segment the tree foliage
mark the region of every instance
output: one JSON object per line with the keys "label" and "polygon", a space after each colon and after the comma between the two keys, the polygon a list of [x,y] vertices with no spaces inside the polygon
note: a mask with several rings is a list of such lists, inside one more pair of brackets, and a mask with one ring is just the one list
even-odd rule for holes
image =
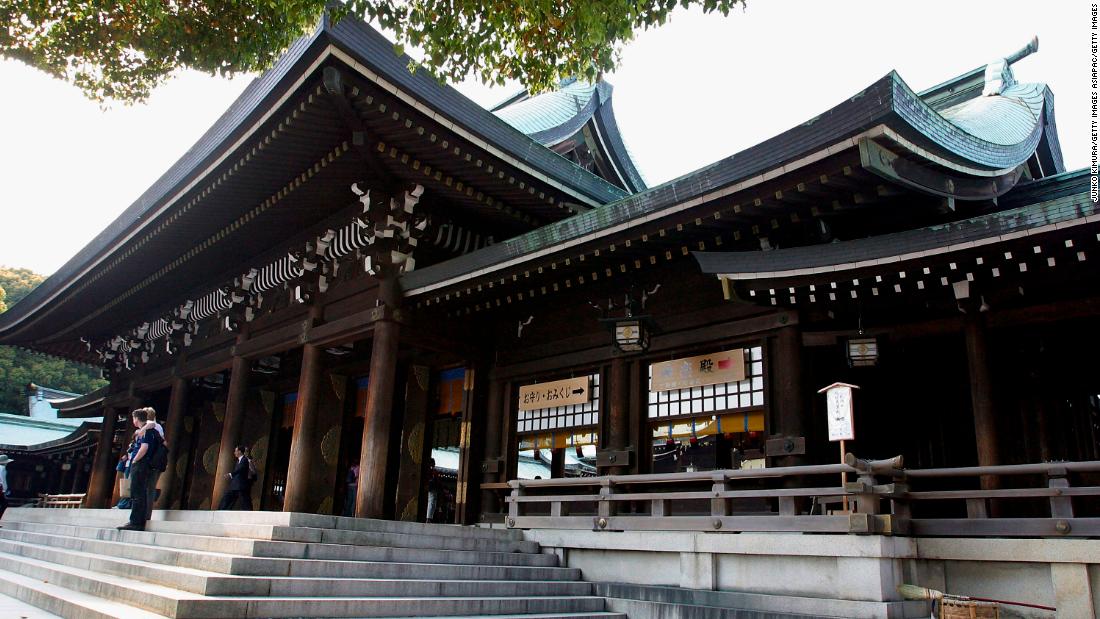
{"label": "tree foliage", "polygon": [[347,0],[340,5],[327,0],[113,0],[0,0],[0,17],[8,28],[0,28],[0,55],[13,58],[77,85],[92,100],[144,101],[153,88],[181,67],[225,75],[256,71],[270,66],[294,40],[314,27],[328,4],[335,20],[351,14],[373,20],[395,35],[398,53],[408,45],[423,50],[422,65],[442,79],[457,81],[473,75],[490,84],[515,79],[534,91],[547,89],[564,77],[576,76],[590,80],[617,67],[623,46],[637,30],[663,24],[675,7],[701,6],[704,11],[725,13],[746,0]]}
{"label": "tree foliage", "polygon": [[[0,345],[0,413],[24,413],[26,409],[24,390],[28,382],[74,393],[85,393],[98,388],[105,383],[94,368],[14,347]],[[0,266],[0,312],[4,311],[4,300],[10,308],[43,281],[44,277],[27,269],[13,269]]]}

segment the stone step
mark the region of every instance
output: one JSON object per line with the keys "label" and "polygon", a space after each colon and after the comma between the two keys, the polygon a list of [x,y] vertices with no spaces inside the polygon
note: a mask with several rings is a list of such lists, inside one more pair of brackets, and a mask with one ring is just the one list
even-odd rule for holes
{"label": "stone step", "polygon": [[[292,512],[239,511],[154,510],[152,520],[168,522],[185,522],[211,524],[247,524],[324,529],[337,529],[370,532],[485,539],[503,541],[523,541],[522,531],[508,529],[342,517]],[[121,518],[124,523],[129,511],[113,509],[46,510],[29,508],[17,508],[13,514],[5,516],[5,520],[68,523],[100,519],[112,521]]]}
{"label": "stone step", "polygon": [[98,597],[90,594],[65,588],[52,583],[10,572],[0,568],[0,593],[6,595],[67,619],[164,619],[164,615],[156,614],[117,602]]}
{"label": "stone step", "polygon": [[123,558],[118,555],[103,555],[64,549],[43,545],[0,540],[0,552],[142,581],[154,583],[201,595],[342,597],[361,596],[375,597],[398,596],[404,597],[549,596],[591,595],[592,584],[581,581],[445,580],[394,578],[390,579],[267,577],[228,575],[169,564]]}
{"label": "stone step", "polygon": [[[155,532],[119,531],[113,528],[25,522],[9,522],[6,529],[0,529],[0,537],[5,536],[4,531],[78,538],[108,542],[119,541],[185,551],[214,552],[241,556],[366,561],[393,561],[407,563],[428,563],[555,567],[558,563],[557,557],[551,554],[515,553],[418,549],[272,541]],[[189,565],[203,570],[200,565]]]}
{"label": "stone step", "polygon": [[[136,607],[146,611],[180,619],[201,619],[217,617],[385,617],[526,614],[571,614],[604,611],[604,599],[592,596],[476,597],[292,597],[280,596],[258,597],[205,596],[160,585],[0,552],[0,581],[18,574],[29,579],[43,581],[52,585]],[[30,602],[22,591],[7,594]]]}
{"label": "stone step", "polygon": [[[477,537],[463,537],[450,533],[446,535],[399,533],[319,528],[245,522],[206,522],[186,520],[154,520],[147,522],[147,531],[280,541],[429,549],[492,552],[539,553],[539,547],[535,542]],[[56,510],[20,508],[10,511],[29,512],[75,512],[70,516],[41,516],[19,513],[10,518],[11,522],[45,522],[57,524],[77,524],[110,528],[126,523],[126,513],[120,510]],[[248,515],[263,514],[267,512],[235,512]],[[3,522],[10,521],[6,512]],[[430,525],[437,528],[445,525]]]}
{"label": "stone step", "polygon": [[[449,616],[445,619],[485,619],[490,616],[493,619],[628,619],[627,615],[614,612],[604,611],[602,612],[578,613],[570,613],[566,614],[554,613],[547,614],[541,613],[537,614],[507,615],[492,615],[488,616],[484,615],[472,616]],[[435,617],[422,617],[418,619],[444,619],[441,617],[437,616]],[[378,619],[397,619],[395,618],[375,618]]]}
{"label": "stone step", "polygon": [[[561,582],[579,581],[580,571],[575,568],[457,564],[443,564],[385,561],[355,561],[253,557],[222,553],[181,550],[173,547],[44,535],[0,528],[0,547],[9,544],[35,545],[49,549],[88,553],[101,556],[154,563],[227,575],[308,578],[351,578],[457,580],[553,581]],[[103,529],[104,534],[125,538],[132,538],[143,534]]]}

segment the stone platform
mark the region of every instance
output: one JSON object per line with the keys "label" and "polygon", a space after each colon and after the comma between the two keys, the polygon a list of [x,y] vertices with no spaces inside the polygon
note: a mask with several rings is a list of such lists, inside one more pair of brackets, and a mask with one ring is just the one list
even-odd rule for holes
{"label": "stone platform", "polygon": [[63,617],[85,619],[145,618],[330,617],[405,617],[626,618],[625,614],[606,611],[606,599],[593,594],[593,584],[581,581],[580,569],[559,567],[555,554],[546,554],[516,531],[273,512],[156,511],[145,532],[117,531],[128,515],[117,510],[86,510],[13,508],[6,511],[0,527],[0,593]]}

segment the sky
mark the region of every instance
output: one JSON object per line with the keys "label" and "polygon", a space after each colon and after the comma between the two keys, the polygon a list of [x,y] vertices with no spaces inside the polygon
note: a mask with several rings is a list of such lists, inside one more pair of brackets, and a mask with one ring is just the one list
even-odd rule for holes
{"label": "sky", "polygon": [[[796,126],[852,96],[894,69],[918,92],[1017,50],[1038,34],[1041,50],[1013,66],[1019,82],[1046,82],[1055,94],[1057,124],[1067,169],[1085,168],[1089,159],[1089,1],[883,0],[749,0],[749,5],[726,16],[678,9],[666,25],[638,33],[625,49],[620,68],[605,78],[614,86],[613,102],[620,130],[650,186],[676,178]],[[10,60],[0,61],[0,259],[0,264],[50,275],[111,222],[186,151],[247,86],[251,76],[226,79],[185,71],[155,92],[146,104],[102,109],[71,86]],[[469,81],[457,88],[481,105],[491,106],[517,90],[518,86],[491,89]]]}

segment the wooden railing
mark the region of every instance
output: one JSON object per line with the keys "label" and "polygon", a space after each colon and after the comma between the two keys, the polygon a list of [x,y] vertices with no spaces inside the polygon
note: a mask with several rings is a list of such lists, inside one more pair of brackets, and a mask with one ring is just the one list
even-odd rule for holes
{"label": "wooden railing", "polygon": [[40,494],[37,501],[32,505],[28,505],[29,507],[50,508],[80,508],[85,497],[84,493],[79,494]]}
{"label": "wooden railing", "polygon": [[[875,461],[859,460],[849,453],[844,464],[742,470],[509,481],[507,525],[516,528],[557,528],[619,531],[626,530],[707,531],[745,532],[750,531],[905,534],[939,536],[1100,536],[1100,517],[1075,517],[1073,497],[1100,497],[1100,485],[1069,486],[1070,475],[1100,473],[1100,462],[1077,462],[942,469],[904,470],[901,458]],[[997,479],[1014,477],[1030,482],[1040,476],[1043,485],[997,489],[924,489],[935,484],[978,486],[982,477]],[[1011,502],[1023,504],[1028,517],[998,517]],[[855,479],[844,485],[838,484],[842,472]],[[503,484],[486,484],[485,490],[500,490]],[[1036,498],[1049,502],[1036,512]],[[911,490],[910,483],[922,486],[919,491]]]}

